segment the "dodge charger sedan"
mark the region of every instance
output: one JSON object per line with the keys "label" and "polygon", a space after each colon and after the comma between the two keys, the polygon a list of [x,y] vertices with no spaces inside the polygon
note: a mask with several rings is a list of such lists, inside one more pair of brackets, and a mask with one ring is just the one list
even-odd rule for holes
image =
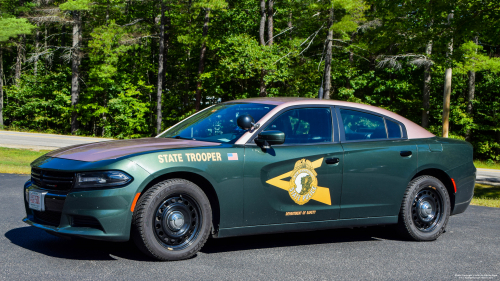
{"label": "dodge charger sedan", "polygon": [[466,211],[473,195],[476,169],[473,164],[472,147],[468,142],[437,137],[405,118],[386,110],[367,105],[339,101],[295,98],[258,98],[225,102],[210,107],[180,122],[154,138],[112,141],[71,146],[51,152],[32,162],[31,178],[24,186],[26,216],[24,222],[55,235],[112,241],[125,241],[132,239],[143,252],[158,260],[177,260],[189,258],[198,252],[209,237],[218,238],[269,233],[378,225],[391,225],[407,239],[422,241],[436,240],[444,231],[449,217]]}

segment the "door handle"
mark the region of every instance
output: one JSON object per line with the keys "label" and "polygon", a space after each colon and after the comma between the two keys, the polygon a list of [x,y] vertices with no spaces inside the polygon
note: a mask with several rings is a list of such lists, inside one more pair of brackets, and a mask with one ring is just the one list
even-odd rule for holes
{"label": "door handle", "polygon": [[402,157],[408,157],[412,155],[412,152],[410,151],[401,151],[400,154]]}
{"label": "door handle", "polygon": [[333,158],[329,158],[325,160],[326,164],[336,164],[340,162],[340,159],[335,157]]}

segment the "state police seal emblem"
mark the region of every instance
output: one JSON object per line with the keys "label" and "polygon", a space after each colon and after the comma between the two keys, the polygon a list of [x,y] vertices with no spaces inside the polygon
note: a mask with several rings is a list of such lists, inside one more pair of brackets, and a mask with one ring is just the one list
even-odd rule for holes
{"label": "state police seal emblem", "polygon": [[312,164],[309,160],[305,159],[301,159],[295,163],[295,167],[291,174],[291,178],[289,187],[288,191],[290,196],[293,201],[300,205],[306,204],[313,196],[317,190],[318,184],[317,175]]}

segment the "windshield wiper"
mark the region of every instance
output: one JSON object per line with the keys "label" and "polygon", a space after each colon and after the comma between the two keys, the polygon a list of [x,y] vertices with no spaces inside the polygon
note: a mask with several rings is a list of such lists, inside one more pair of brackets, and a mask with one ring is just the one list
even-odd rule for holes
{"label": "windshield wiper", "polygon": [[193,138],[189,138],[183,137],[179,135],[171,137],[168,138],[180,139],[193,140],[196,140]]}

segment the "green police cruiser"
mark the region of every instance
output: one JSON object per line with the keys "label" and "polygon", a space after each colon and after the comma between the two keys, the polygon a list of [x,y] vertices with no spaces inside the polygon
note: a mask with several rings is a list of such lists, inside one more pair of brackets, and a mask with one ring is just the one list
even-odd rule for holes
{"label": "green police cruiser", "polygon": [[209,237],[218,238],[279,232],[308,231],[320,229],[392,224],[407,238],[422,241],[436,240],[443,232],[450,216],[464,212],[473,197],[476,169],[473,164],[472,147],[468,142],[437,137],[405,118],[386,110],[371,106],[340,101],[294,98],[258,98],[225,102],[205,109],[175,125],[156,137],[131,140],[120,140],[72,146],[50,152],[32,163],[31,179],[24,186],[26,216],[24,222],[56,235],[112,241],[125,241],[132,239],[143,252],[159,260],[177,260],[189,258],[198,252]]}

